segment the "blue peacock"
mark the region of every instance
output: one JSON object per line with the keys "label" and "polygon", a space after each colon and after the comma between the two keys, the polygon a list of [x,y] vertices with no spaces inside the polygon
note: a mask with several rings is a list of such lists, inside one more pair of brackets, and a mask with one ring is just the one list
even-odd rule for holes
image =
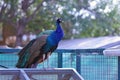
{"label": "blue peacock", "polygon": [[31,40],[18,54],[19,58],[17,63],[16,66],[18,68],[36,68],[38,64],[46,60],[52,53],[57,48],[58,44],[62,38],[63,38],[64,34],[63,30],[60,24],[62,22],[61,19],[62,18],[60,18],[56,20],[56,30],[50,32],[52,33],[48,34],[50,35],[46,34],[41,35],[35,39]]}

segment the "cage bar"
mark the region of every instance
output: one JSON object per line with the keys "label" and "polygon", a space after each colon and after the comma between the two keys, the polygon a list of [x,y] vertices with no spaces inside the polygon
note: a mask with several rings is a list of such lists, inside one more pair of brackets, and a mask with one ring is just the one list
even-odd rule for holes
{"label": "cage bar", "polygon": [[[82,76],[79,75],[79,74],[75,69],[71,68],[61,68],[47,69],[36,69],[32,68],[34,69],[0,69],[0,76],[3,76],[1,77],[0,78],[0,80],[84,80]],[[12,76],[9,76],[10,75]],[[9,78],[6,78],[7,77]]]}

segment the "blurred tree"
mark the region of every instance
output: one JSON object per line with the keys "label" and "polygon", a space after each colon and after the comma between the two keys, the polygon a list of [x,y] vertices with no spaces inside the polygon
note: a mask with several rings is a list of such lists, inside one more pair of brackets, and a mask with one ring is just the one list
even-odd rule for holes
{"label": "blurred tree", "polygon": [[16,46],[21,45],[23,32],[25,28],[30,21],[35,18],[38,13],[38,12],[40,9],[42,4],[42,0],[1,0],[0,3],[0,22],[3,22],[3,24],[7,24],[6,23],[12,26],[16,29],[16,34],[17,38],[16,42]]}
{"label": "blurred tree", "polygon": [[53,18],[53,16],[58,16],[63,18],[65,22],[64,21],[64,25],[63,23],[65,29],[64,29],[66,34],[65,37],[66,38],[72,38],[89,37],[101,36],[110,35],[119,35],[120,28],[119,27],[120,23],[118,17],[119,15],[120,17],[119,10],[119,1],[117,0],[98,0],[65,0],[56,1],[54,0],[48,0],[50,1],[45,1],[43,2],[43,6],[42,10],[43,10],[42,14],[44,15],[48,15],[47,18]]}
{"label": "blurred tree", "polygon": [[63,26],[65,33],[65,38],[73,38],[88,37],[92,37],[110,35],[118,35],[120,34],[120,30],[119,25],[120,25],[119,18],[120,14],[119,13],[119,1],[117,0],[74,0],[58,0],[60,1],[52,0],[18,0],[20,1],[14,0],[1,0],[0,5],[0,22],[3,22],[3,24],[9,24],[15,28],[17,33],[17,40],[16,45],[20,45],[21,39],[22,34],[23,36],[23,31],[43,31],[47,29],[51,29],[55,28],[53,20],[54,22],[56,18],[57,17],[61,17],[63,20],[64,21]]}

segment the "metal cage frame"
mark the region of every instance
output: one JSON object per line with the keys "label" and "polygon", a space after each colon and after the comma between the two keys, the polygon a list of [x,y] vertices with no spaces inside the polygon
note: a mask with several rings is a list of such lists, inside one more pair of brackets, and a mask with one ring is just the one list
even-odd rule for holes
{"label": "metal cage frame", "polygon": [[[5,76],[6,78],[6,75],[10,75],[13,77],[10,79],[9,78],[6,80],[34,80],[34,78],[33,79],[32,75],[56,75],[57,76],[57,80],[84,80],[82,76],[80,75],[79,74],[75,69],[71,68],[61,68],[47,69],[37,69],[33,68],[29,69],[19,69],[15,68],[11,69],[7,69],[1,68],[0,71],[0,76]],[[39,80],[42,80],[40,78]],[[35,79],[36,80],[37,80],[39,79]],[[49,80],[49,76],[48,79]]]}

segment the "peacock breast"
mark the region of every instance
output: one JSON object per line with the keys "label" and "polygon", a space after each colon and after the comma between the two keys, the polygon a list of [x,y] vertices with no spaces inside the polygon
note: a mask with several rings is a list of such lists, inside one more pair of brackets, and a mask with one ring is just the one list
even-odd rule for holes
{"label": "peacock breast", "polygon": [[46,53],[50,51],[50,49],[52,49],[56,44],[54,41],[54,40],[47,38],[46,43],[43,48],[44,52]]}

